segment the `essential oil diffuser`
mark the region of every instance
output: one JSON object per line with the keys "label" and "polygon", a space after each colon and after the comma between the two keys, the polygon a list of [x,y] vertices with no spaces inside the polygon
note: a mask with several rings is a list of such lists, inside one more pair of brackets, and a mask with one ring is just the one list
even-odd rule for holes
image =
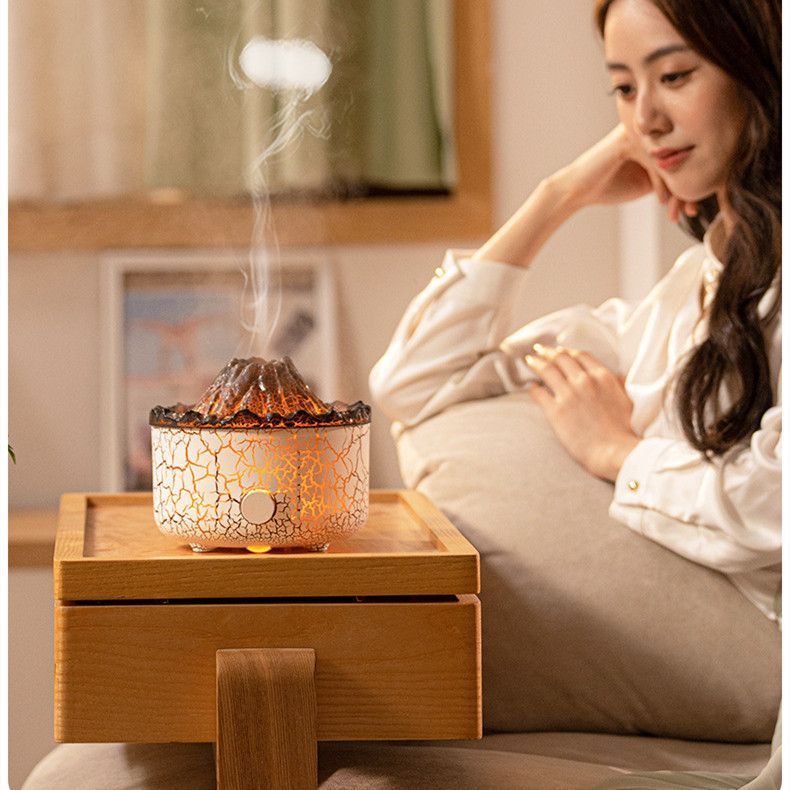
{"label": "essential oil diffuser", "polygon": [[154,518],[161,532],[182,538],[197,552],[215,548],[298,547],[324,551],[332,539],[353,534],[368,518],[370,407],[359,401],[351,406],[337,401],[329,405],[316,397],[299,375],[289,357],[281,360],[234,359],[223,369],[195,406],[155,407],[151,412]]}

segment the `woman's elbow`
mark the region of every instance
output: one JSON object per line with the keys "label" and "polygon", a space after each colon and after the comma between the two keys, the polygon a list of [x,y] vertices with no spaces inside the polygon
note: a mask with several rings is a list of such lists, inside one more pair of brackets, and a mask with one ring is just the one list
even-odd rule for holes
{"label": "woman's elbow", "polygon": [[369,387],[373,403],[379,411],[385,415],[392,421],[403,421],[406,416],[407,406],[404,402],[402,387],[398,385],[398,379],[396,371],[384,355],[374,366],[369,375]]}
{"label": "woman's elbow", "polygon": [[386,363],[386,357],[382,357],[374,366],[370,372],[368,382],[372,400],[376,406],[382,410],[386,411],[392,392],[392,371]]}

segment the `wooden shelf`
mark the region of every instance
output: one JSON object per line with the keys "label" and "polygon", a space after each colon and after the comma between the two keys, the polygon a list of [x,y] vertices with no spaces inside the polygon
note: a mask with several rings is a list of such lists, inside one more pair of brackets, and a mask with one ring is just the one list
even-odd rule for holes
{"label": "wooden shelf", "polygon": [[[9,249],[13,252],[39,252],[65,249],[96,250],[115,248],[200,248],[245,247],[254,241],[254,213],[250,202],[189,199],[170,205],[155,204],[143,198],[129,198],[115,200],[91,201],[71,205],[15,202],[9,205]],[[476,193],[468,190],[450,197],[380,198],[342,202],[274,204],[272,209],[278,244],[284,247],[427,242],[441,239],[472,240],[489,236],[493,227],[490,197],[487,190]]]}
{"label": "wooden shelf", "polygon": [[160,533],[154,521],[151,493],[97,494],[64,494],[61,503],[58,537],[54,557],[55,598],[68,600],[271,598],[306,597],[452,595],[479,591],[479,557],[476,550],[423,494],[411,491],[370,491],[370,518],[355,534],[333,540],[326,552],[280,549],[257,555],[242,549],[220,549],[204,553],[193,553],[185,539]]}
{"label": "wooden shelf", "polygon": [[9,511],[8,563],[10,568],[31,567],[52,567],[58,511],[54,509],[48,510],[21,509]]}

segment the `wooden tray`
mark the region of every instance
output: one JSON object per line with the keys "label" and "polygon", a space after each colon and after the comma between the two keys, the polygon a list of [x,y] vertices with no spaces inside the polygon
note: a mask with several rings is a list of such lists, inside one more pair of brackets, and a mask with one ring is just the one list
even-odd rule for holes
{"label": "wooden tray", "polygon": [[253,554],[243,549],[221,549],[206,553],[196,553],[178,539],[160,533],[153,518],[151,493],[103,494],[67,494],[62,496],[54,554],[55,598],[64,601],[138,600],[377,596],[433,596],[479,592],[479,556],[474,548],[424,495],[412,491],[378,490],[370,493],[370,519],[353,537],[332,543],[326,553],[274,549],[266,554]]}

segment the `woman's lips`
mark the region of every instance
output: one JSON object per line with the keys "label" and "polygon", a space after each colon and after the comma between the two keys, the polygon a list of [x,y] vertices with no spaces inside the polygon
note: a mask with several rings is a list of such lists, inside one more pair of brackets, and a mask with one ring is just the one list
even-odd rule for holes
{"label": "woman's lips", "polygon": [[651,153],[655,158],[659,168],[667,170],[674,170],[681,166],[687,159],[694,147],[690,146],[682,149],[660,149]]}

